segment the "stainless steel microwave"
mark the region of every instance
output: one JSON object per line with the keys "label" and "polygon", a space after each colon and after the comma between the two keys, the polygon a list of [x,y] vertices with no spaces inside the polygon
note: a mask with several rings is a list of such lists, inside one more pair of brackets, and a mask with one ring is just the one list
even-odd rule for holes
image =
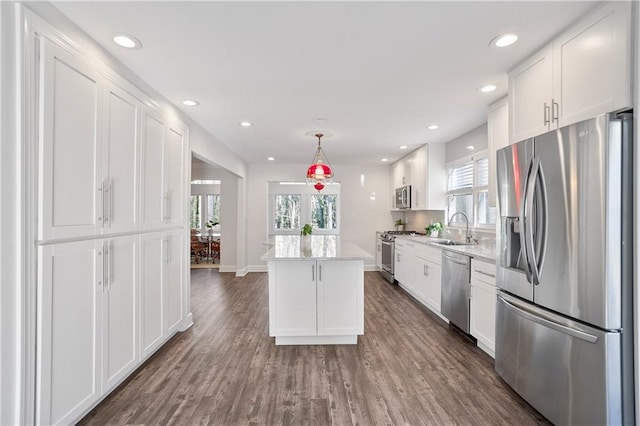
{"label": "stainless steel microwave", "polygon": [[411,186],[407,185],[396,189],[395,192],[395,208],[402,209],[407,209],[411,208]]}

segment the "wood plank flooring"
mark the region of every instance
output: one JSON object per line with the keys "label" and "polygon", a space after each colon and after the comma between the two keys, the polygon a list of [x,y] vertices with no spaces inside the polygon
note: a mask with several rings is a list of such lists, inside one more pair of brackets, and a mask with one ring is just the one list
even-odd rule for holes
{"label": "wood plank flooring", "polygon": [[264,424],[404,425],[497,424],[513,425],[546,424],[546,420],[500,380],[493,369],[493,360],[398,288],[386,282],[375,272],[365,272],[365,334],[356,346],[275,346],[274,339],[268,336],[268,299],[267,274],[252,273],[240,278],[210,269],[191,270],[193,327],[175,337],[119,388],[80,422],[86,425],[121,424],[227,425]]}

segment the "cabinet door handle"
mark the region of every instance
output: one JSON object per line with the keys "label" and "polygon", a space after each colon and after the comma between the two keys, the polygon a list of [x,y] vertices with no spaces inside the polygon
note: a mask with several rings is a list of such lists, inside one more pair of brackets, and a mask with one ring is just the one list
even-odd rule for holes
{"label": "cabinet door handle", "polygon": [[169,223],[170,219],[170,199],[171,197],[169,193],[167,193],[164,198],[164,204],[165,202],[164,211],[164,215],[163,220],[164,218],[165,223]]}
{"label": "cabinet door handle", "polygon": [[321,282],[322,280],[322,265],[318,265],[318,281]]}
{"label": "cabinet door handle", "polygon": [[550,108],[545,101],[544,106],[543,112],[544,120],[544,125],[548,125],[550,122]]}
{"label": "cabinet door handle", "polygon": [[480,274],[482,274],[491,277],[495,278],[495,274],[488,273],[484,271],[480,270],[476,268],[474,268],[474,271]]}
{"label": "cabinet door handle", "polygon": [[108,208],[107,212],[109,220],[109,224],[110,226],[113,222],[113,198],[114,200],[113,191],[113,179],[109,179],[108,182],[108,189],[109,193],[108,200]]}
{"label": "cabinet door handle", "polygon": [[96,189],[99,193],[101,200],[101,214],[97,219],[100,223],[101,226],[104,226],[104,223],[103,218],[105,213],[105,209],[104,202],[105,204],[104,189],[104,181],[100,184],[102,185]]}
{"label": "cabinet door handle", "polygon": [[559,120],[559,103],[552,99],[551,116],[552,122],[558,122]]}
{"label": "cabinet door handle", "polygon": [[114,253],[113,242],[109,242],[109,249],[108,268],[109,274],[108,289],[110,292],[111,288],[114,274],[113,269],[113,259]]}
{"label": "cabinet door handle", "polygon": [[103,256],[102,260],[103,270],[103,285],[102,287],[103,293],[108,285],[110,277],[109,278],[108,262],[109,250],[109,246],[107,242],[104,242],[103,245],[103,252],[102,250]]}
{"label": "cabinet door handle", "polygon": [[315,281],[315,265],[312,265],[312,281]]}
{"label": "cabinet door handle", "polygon": [[377,249],[380,253],[381,249],[381,245],[379,243],[377,246]]}
{"label": "cabinet door handle", "polygon": [[428,265],[425,265],[425,275],[428,276],[429,276],[429,274],[428,269],[429,269]]}
{"label": "cabinet door handle", "polygon": [[103,249],[98,251],[98,256],[101,256],[102,265],[103,269],[102,271],[102,275],[101,279],[97,282],[98,287],[102,287],[102,291],[104,291],[103,280],[104,282],[105,276],[105,269],[104,271],[105,263],[103,253],[104,248],[104,244],[103,244],[102,248]]}
{"label": "cabinet door handle", "polygon": [[108,179],[104,179],[103,186],[103,219],[103,223],[106,227],[109,221],[109,204],[108,206],[109,198],[109,181]]}

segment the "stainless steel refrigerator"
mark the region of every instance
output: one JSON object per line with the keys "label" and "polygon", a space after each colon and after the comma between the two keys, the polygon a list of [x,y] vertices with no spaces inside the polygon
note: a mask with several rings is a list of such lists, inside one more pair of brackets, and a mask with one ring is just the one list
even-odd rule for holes
{"label": "stainless steel refrigerator", "polygon": [[634,424],[632,278],[632,114],[607,114],[511,145],[497,152],[498,209],[500,216],[500,239],[497,274],[498,294],[497,302],[495,364],[496,371],[509,385],[542,414],[556,424]]}

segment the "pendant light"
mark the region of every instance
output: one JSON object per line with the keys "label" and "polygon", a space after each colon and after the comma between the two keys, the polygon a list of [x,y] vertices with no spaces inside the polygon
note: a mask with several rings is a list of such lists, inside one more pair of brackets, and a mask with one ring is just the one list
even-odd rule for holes
{"label": "pendant light", "polygon": [[321,133],[314,134],[318,139],[318,144],[316,152],[311,165],[308,169],[306,178],[308,183],[313,184],[315,189],[319,192],[325,187],[325,184],[330,182],[333,177],[333,171],[321,147],[321,138],[325,135]]}

